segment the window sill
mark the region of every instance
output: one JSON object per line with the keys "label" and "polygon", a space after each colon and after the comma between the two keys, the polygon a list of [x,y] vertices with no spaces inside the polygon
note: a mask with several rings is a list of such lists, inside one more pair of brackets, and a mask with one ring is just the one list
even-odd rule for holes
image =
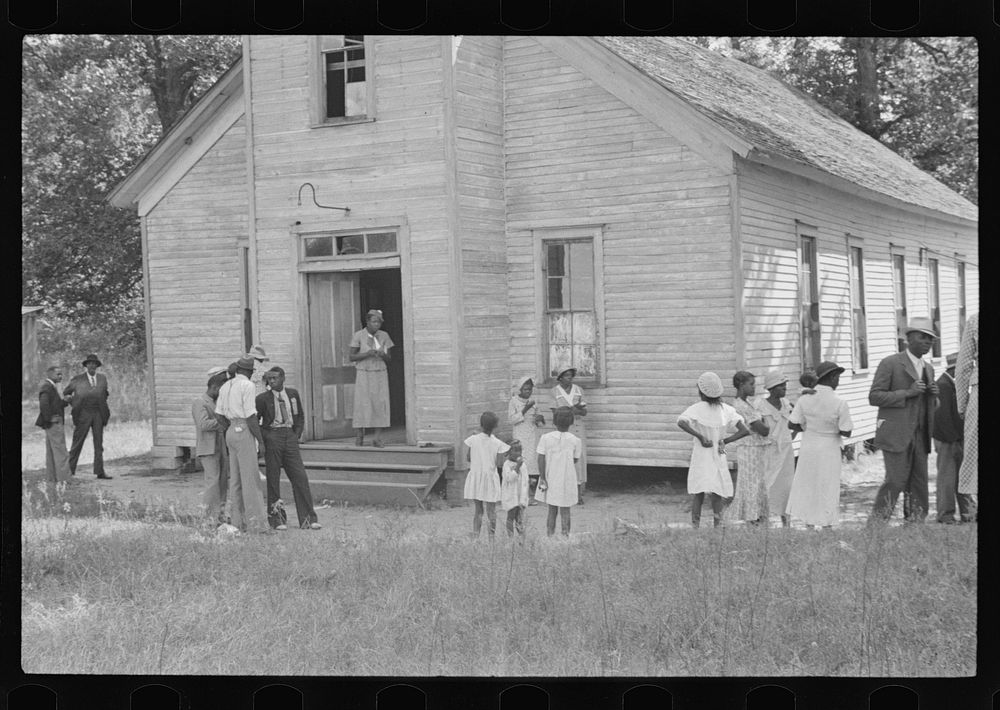
{"label": "window sill", "polygon": [[318,123],[312,123],[310,127],[313,128],[322,128],[338,126],[358,124],[374,122],[376,118],[367,116],[360,116],[356,117],[352,117],[336,119],[331,119]]}
{"label": "window sill", "polygon": [[871,370],[870,367],[864,367],[866,368],[852,369],[852,375],[865,375],[869,374]]}

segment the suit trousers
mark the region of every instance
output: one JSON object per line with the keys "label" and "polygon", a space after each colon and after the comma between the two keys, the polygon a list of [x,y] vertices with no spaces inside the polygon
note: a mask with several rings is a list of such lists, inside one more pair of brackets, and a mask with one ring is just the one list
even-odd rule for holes
{"label": "suit trousers", "polygon": [[228,499],[232,524],[244,532],[264,532],[268,530],[267,519],[263,496],[260,487],[260,474],[257,462],[255,440],[248,428],[245,419],[232,419],[226,433],[226,440],[230,466]]}
{"label": "suit trousers", "polygon": [[70,473],[68,455],[65,438],[65,429],[63,421],[54,422],[45,430],[46,442],[46,470],[48,480],[53,483],[64,482],[70,480]]}
{"label": "suit trousers", "polygon": [[198,457],[203,469],[205,486],[203,491],[202,502],[208,517],[214,520],[224,518],[229,486],[228,456],[224,458],[222,452],[218,451],[212,454],[203,455]]}
{"label": "suit trousers", "polygon": [[103,419],[100,412],[96,410],[92,411],[85,410],[79,413],[78,422],[73,431],[72,444],[69,454],[69,467],[71,474],[75,475],[78,460],[88,432],[92,432],[92,437],[94,452],[94,474],[100,477],[105,475],[103,456]]}
{"label": "suit trousers", "polygon": [[961,518],[964,522],[970,520],[975,512],[975,504],[972,495],[958,493],[958,474],[963,458],[963,444],[961,440],[954,442],[946,442],[934,439],[934,445],[937,455],[936,506],[938,522],[954,521],[955,517],[956,500]]}
{"label": "suit trousers", "polygon": [[918,430],[910,441],[905,451],[899,452],[882,451],[885,470],[885,480],[876,495],[872,516],[886,520],[890,518],[898,496],[905,491],[908,497],[905,516],[908,521],[921,521],[926,518],[929,507],[927,452],[924,445],[922,435]]}
{"label": "suit trousers", "polygon": [[269,524],[273,527],[278,525],[280,520],[273,510],[274,503],[280,499],[280,472],[283,467],[292,489],[298,521],[300,528],[318,520],[298,443],[298,436],[292,428],[263,429],[266,450],[265,454],[267,489],[267,509],[269,516]]}

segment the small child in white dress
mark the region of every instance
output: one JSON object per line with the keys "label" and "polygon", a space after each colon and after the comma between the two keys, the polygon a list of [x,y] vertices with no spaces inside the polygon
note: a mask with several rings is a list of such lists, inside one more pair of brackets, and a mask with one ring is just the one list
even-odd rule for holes
{"label": "small child in white dress", "polygon": [[471,463],[464,487],[464,498],[474,500],[475,508],[473,524],[473,538],[478,537],[481,531],[484,506],[489,523],[489,537],[494,537],[496,526],[496,503],[501,500],[500,479],[497,471],[502,464],[503,456],[509,449],[508,445],[493,435],[498,423],[498,416],[489,410],[481,415],[480,424],[482,431],[467,438],[464,442],[467,448],[467,460]]}
{"label": "small child in white dress", "polygon": [[501,479],[501,508],[507,512],[506,527],[509,536],[512,536],[516,527],[518,533],[523,536],[524,532],[524,512],[529,502],[529,477],[527,463],[522,455],[522,444],[516,439],[510,442],[506,459],[503,464]]}
{"label": "small child in white dress", "polygon": [[[678,427],[694,437],[695,441],[690,460],[688,478],[688,491],[692,496],[691,514],[693,527],[698,528],[705,494],[709,494],[716,528],[722,524],[723,499],[733,497],[733,484],[725,456],[725,445],[748,435],[749,431],[738,412],[731,406],[722,402],[723,385],[718,375],[712,372],[704,372],[698,379],[699,402],[690,406],[677,419]],[[732,435],[727,436],[727,432],[735,431]]]}
{"label": "small child in white dress", "polygon": [[578,502],[578,482],[576,465],[582,453],[582,440],[568,431],[574,421],[573,410],[567,406],[555,410],[554,421],[557,430],[547,433],[540,437],[537,449],[540,478],[535,499],[548,504],[547,532],[548,536],[554,535],[557,515],[561,518],[561,529],[564,536],[569,536],[571,521],[571,507]]}

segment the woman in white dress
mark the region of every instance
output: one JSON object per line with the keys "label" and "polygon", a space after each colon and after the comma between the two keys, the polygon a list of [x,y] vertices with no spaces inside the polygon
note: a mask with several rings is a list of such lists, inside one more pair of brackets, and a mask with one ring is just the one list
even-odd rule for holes
{"label": "woman in white dress", "polygon": [[383,318],[381,310],[371,309],[366,316],[366,327],[356,332],[351,340],[348,358],[356,364],[356,375],[352,421],[356,433],[356,446],[363,446],[366,426],[374,428],[374,447],[382,447],[382,429],[390,426],[390,398],[388,382],[387,363],[391,360],[390,349],[395,345],[388,334],[381,329]]}
{"label": "woman in white dress", "polygon": [[789,527],[790,519],[786,511],[795,469],[794,453],[792,444],[795,433],[790,430],[788,423],[792,408],[785,396],[787,389],[787,378],[777,370],[772,370],[765,375],[764,386],[769,395],[760,397],[757,402],[757,408],[769,430],[769,436],[774,444],[767,449],[767,459],[765,469],[765,482],[767,489],[769,513],[780,515],[783,527]]}
{"label": "woman in white dress", "polygon": [[554,416],[555,411],[563,407],[568,407],[573,410],[574,420],[568,431],[581,440],[581,453],[576,464],[578,489],[578,503],[582,506],[584,502],[583,495],[587,478],[586,433],[584,418],[587,414],[587,405],[583,398],[583,390],[573,382],[577,372],[576,368],[567,368],[558,374],[556,386],[552,388],[551,392],[553,399],[552,411]]}
{"label": "woman in white dress", "polygon": [[[525,468],[530,486],[530,493],[533,497],[538,482],[539,474],[535,453],[540,427],[545,424],[545,418],[538,410],[537,403],[532,398],[534,384],[532,377],[523,377],[515,382],[512,396],[508,405],[508,420],[512,427],[513,438],[521,442],[523,451],[528,453],[525,459]],[[536,505],[534,498],[529,504]]]}
{"label": "woman in white dress", "polygon": [[816,373],[818,380],[814,395],[799,397],[789,419],[789,427],[794,431],[803,433],[798,463],[790,490],[787,515],[803,520],[808,528],[816,526],[830,527],[838,521],[841,471],[841,438],[849,437],[853,426],[848,404],[835,393],[843,367],[828,361],[817,366]]}

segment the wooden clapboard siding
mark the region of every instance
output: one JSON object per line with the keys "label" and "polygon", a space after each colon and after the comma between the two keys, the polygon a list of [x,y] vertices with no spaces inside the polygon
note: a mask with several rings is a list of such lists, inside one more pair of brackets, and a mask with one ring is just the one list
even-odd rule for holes
{"label": "wooden clapboard siding", "polygon": [[[536,373],[541,361],[540,295],[535,293],[535,228],[603,224],[603,234],[604,350],[600,358],[606,371],[606,386],[588,389],[588,461],[597,464],[687,466],[691,439],[675,427],[676,416],[695,400],[695,380],[704,369],[716,369],[725,377],[735,366],[730,177],[529,37],[508,37],[505,41],[505,137],[510,339],[510,356],[514,373]],[[538,395],[548,405],[548,391]]]}
{"label": "wooden clapboard siding", "polygon": [[244,143],[246,122],[240,118],[146,215],[149,306],[155,415],[154,446],[193,446],[195,439],[190,405],[205,386],[205,372],[213,365],[228,365],[242,349],[238,241],[247,234]]}
{"label": "wooden clapboard siding", "polygon": [[[450,324],[451,299],[448,288],[450,226],[442,210],[447,193],[443,116],[443,58],[440,37],[374,37],[375,121],[312,128],[310,111],[308,38],[300,36],[253,36],[250,47],[253,112],[258,283],[260,323],[259,338],[275,361],[282,362],[296,377],[305,354],[299,352],[301,319],[307,304],[300,302],[295,239],[289,231],[297,220],[310,230],[347,230],[361,224],[391,227],[405,219],[411,270],[410,314],[413,341],[406,355],[413,362],[417,440],[451,442],[455,431],[453,334]],[[350,215],[316,208],[306,188],[301,208],[295,203],[299,187],[307,181],[315,185],[318,203],[351,207]]]}
{"label": "wooden clapboard siding", "polygon": [[[879,360],[896,351],[896,334],[889,244],[905,248],[908,316],[926,316],[928,307],[926,254],[923,265],[918,264],[921,245],[938,251],[942,314],[942,356],[958,348],[958,332],[954,259],[948,256],[960,251],[978,261],[975,228],[914,214],[834,190],[810,180],[756,164],[740,164],[741,233],[744,246],[744,316],[746,323],[747,368],[759,375],[777,367],[790,377],[789,390],[793,398],[799,389],[798,376],[804,366],[799,338],[798,239],[802,234],[816,237],[821,305],[822,358],[833,360],[848,369],[841,377],[839,392],[850,404],[855,427],[852,440],[864,440],[873,436],[876,409],[868,405],[868,391]],[[869,352],[868,369],[853,361],[852,344],[853,331],[848,275],[848,234],[862,247]]]}
{"label": "wooden clapboard siding", "polygon": [[458,240],[461,249],[462,289],[462,352],[464,372],[464,417],[462,425],[466,431],[475,431],[482,411],[495,411],[504,421],[510,386],[509,323],[507,307],[507,266],[504,236],[505,214],[505,194],[503,162],[503,39],[496,36],[465,36],[455,40],[454,56],[455,156],[455,185],[457,194]]}

